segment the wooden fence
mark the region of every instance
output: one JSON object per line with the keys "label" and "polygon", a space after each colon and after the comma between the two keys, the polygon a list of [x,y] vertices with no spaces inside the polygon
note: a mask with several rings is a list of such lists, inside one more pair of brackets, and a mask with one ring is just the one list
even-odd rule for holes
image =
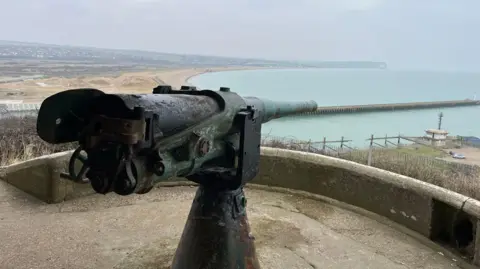
{"label": "wooden fence", "polygon": [[453,179],[457,177],[478,179],[480,172],[480,167],[473,165],[459,163],[434,157],[408,153],[398,149],[404,147],[415,146],[410,138],[401,136],[388,137],[390,136],[376,137],[372,136],[366,140],[370,141],[368,148],[357,148],[346,145],[346,143],[352,141],[342,138],[339,140],[328,140],[325,138],[320,141],[303,141],[292,138],[272,137],[264,137],[261,143],[265,146],[276,147],[309,152],[340,158],[398,173],[416,178],[423,179],[429,178],[429,182],[436,181],[439,177],[443,180]]}

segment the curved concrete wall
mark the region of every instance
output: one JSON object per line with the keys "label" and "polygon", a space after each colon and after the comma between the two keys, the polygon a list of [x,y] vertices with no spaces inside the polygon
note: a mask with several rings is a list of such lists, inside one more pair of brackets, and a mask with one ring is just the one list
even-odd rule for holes
{"label": "curved concrete wall", "polygon": [[[344,160],[309,153],[263,147],[259,174],[253,183],[286,191],[291,190],[303,191],[321,197],[326,197],[342,202],[367,211],[387,218],[406,228],[426,242],[433,241],[454,252],[459,258],[464,256],[467,263],[480,265],[480,235],[476,233],[480,217],[480,202],[454,192],[417,180],[390,172]],[[0,169],[0,178],[40,199],[49,203],[54,203],[93,193],[89,185],[77,185],[60,178],[60,172],[64,173],[71,151],[42,157]]]}

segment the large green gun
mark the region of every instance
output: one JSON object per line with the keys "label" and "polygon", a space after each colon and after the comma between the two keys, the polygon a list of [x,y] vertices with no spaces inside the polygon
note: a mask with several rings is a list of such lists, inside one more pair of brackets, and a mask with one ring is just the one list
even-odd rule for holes
{"label": "large green gun", "polygon": [[[275,102],[254,97],[242,97],[226,88],[222,88],[218,91],[185,89],[180,91],[173,91],[165,86],[160,92],[158,88],[154,94],[109,94],[93,89],[77,89],[64,91],[48,97],[42,104],[38,114],[37,131],[41,139],[50,143],[62,143],[78,141],[80,145],[73,155],[70,164],[69,174],[71,179],[77,182],[85,182],[87,177],[97,193],[106,193],[113,191],[118,194],[144,193],[152,188],[153,184],[174,177],[185,177],[198,182],[196,175],[215,171],[229,174],[235,171],[241,179],[233,182],[224,182],[234,189],[257,174],[258,167],[261,124],[280,117],[314,110],[318,107],[314,101],[302,102]],[[75,159],[83,160],[84,165],[79,173],[75,173]]]}
{"label": "large green gun", "polygon": [[[315,111],[318,105],[313,101],[303,102],[276,102],[254,97],[242,97],[226,88],[222,88],[218,91],[206,90],[198,91],[186,86],[179,91],[172,91],[170,86],[156,87],[153,94],[108,94],[95,89],[78,89],[61,92],[47,98],[42,104],[38,114],[37,131],[41,138],[50,143],[78,142],[79,146],[73,153],[69,163],[69,172],[65,177],[79,183],[90,183],[96,192],[104,194],[112,191],[120,195],[139,194],[145,193],[152,189],[155,183],[174,177],[183,177],[200,184],[172,265],[172,269],[223,269],[227,268],[258,269],[259,265],[255,252],[254,238],[251,234],[246,213],[246,200],[242,186],[257,175],[260,159],[261,125],[273,119],[289,115]],[[81,160],[82,168],[76,173],[76,160]]]}

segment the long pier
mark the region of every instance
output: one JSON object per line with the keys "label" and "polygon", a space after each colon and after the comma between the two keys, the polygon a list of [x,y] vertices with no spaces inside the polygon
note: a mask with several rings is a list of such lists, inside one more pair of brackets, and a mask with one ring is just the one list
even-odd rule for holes
{"label": "long pier", "polygon": [[[410,110],[441,108],[471,106],[480,106],[480,100],[464,99],[466,100],[439,101],[429,102],[392,103],[388,104],[353,105],[347,106],[326,106],[318,107],[316,111],[300,113],[296,115],[331,115],[335,114],[358,113],[374,112],[389,111]],[[0,118],[6,114],[9,115],[29,115],[37,112],[40,107],[40,103],[36,104],[18,103],[0,103]]]}
{"label": "long pier", "polygon": [[308,115],[331,114],[361,113],[368,112],[393,111],[404,110],[432,109],[437,108],[458,107],[467,106],[480,106],[480,101],[478,100],[464,99],[466,100],[439,101],[429,102],[418,102],[402,103],[380,104],[361,105],[339,106],[328,106],[318,107],[317,111],[311,112],[307,112],[299,115]]}

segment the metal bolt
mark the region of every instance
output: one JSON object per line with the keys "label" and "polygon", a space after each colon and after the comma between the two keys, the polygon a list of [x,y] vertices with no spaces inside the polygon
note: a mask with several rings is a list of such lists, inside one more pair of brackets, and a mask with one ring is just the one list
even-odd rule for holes
{"label": "metal bolt", "polygon": [[164,175],[163,174],[165,170],[165,167],[163,163],[160,161],[159,161],[153,164],[155,165],[153,165],[154,173],[158,176]]}
{"label": "metal bolt", "polygon": [[201,139],[199,143],[198,149],[198,153],[200,157],[202,157],[206,155],[209,152],[210,148],[210,143],[209,141],[205,139]]}
{"label": "metal bolt", "polygon": [[242,207],[246,207],[247,203],[247,201],[246,197],[242,197],[241,199],[241,203]]}

